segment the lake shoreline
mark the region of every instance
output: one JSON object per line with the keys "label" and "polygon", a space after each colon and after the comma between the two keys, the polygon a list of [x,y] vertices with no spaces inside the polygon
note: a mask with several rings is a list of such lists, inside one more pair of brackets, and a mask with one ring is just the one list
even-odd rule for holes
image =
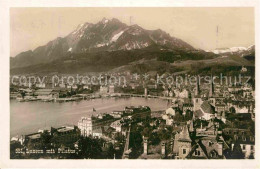
{"label": "lake shoreline", "polygon": [[[170,106],[170,104],[167,100],[152,98],[143,98],[131,97],[129,98],[102,98],[69,102],[19,102],[15,100],[10,100],[10,135],[11,137],[19,135],[29,134],[37,131],[42,128],[49,127],[58,127],[64,125],[77,125],[78,120],[83,116],[88,116],[93,114],[108,113],[114,111],[123,110],[124,107],[129,106],[149,106],[152,111],[164,110]],[[97,112],[93,112],[93,108],[95,108]]]}

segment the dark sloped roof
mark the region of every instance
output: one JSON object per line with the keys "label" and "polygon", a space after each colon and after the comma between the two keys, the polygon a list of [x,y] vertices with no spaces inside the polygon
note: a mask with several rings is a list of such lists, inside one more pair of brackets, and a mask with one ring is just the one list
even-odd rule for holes
{"label": "dark sloped roof", "polygon": [[198,150],[199,146],[205,155],[205,157],[198,157],[203,159],[204,158],[208,159],[208,156],[206,151],[205,146],[202,145],[204,144],[197,142],[192,146],[191,150],[187,156],[188,159],[189,157],[189,159],[193,158],[192,155],[195,151],[197,148]]}
{"label": "dark sloped roof", "polygon": [[192,141],[190,137],[187,125],[185,125],[180,133],[179,138],[178,140],[181,141],[186,141],[191,142]]}
{"label": "dark sloped roof", "polygon": [[200,110],[198,110],[194,112],[195,117],[202,117],[203,116],[203,112]]}
{"label": "dark sloped roof", "polygon": [[201,108],[204,112],[212,114],[216,113],[215,112],[214,108],[211,104],[210,105],[208,101],[204,101],[201,106]]}
{"label": "dark sloped roof", "polygon": [[93,129],[93,133],[103,133],[103,131],[101,127],[97,127],[99,128]]}
{"label": "dark sloped roof", "polygon": [[208,156],[206,147],[203,145],[201,141],[198,141],[198,145],[200,146],[203,151],[203,153],[207,156],[205,157],[210,158]]}

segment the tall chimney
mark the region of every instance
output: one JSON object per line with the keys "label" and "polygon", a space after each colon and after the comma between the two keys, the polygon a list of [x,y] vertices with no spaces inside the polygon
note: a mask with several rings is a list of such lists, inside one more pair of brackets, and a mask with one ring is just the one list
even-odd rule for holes
{"label": "tall chimney", "polygon": [[162,142],[161,147],[161,152],[162,156],[165,156],[166,153],[165,150],[166,145],[165,147],[165,142]]}
{"label": "tall chimney", "polygon": [[218,144],[218,153],[221,157],[223,154],[223,144],[224,143],[220,142]]}
{"label": "tall chimney", "polygon": [[145,87],[144,92],[145,97],[147,97],[147,96],[148,91],[147,93],[147,87]]}
{"label": "tall chimney", "polygon": [[144,137],[143,145],[144,143],[143,147],[144,145],[144,154],[147,155],[148,153],[148,138],[146,137]]}

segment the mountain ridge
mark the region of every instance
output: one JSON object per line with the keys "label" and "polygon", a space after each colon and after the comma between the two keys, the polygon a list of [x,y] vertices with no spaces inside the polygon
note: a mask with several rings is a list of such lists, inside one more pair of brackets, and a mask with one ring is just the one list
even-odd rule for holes
{"label": "mountain ridge", "polygon": [[164,48],[190,50],[195,50],[192,46],[185,42],[180,39],[171,36],[165,32],[159,29],[155,30],[148,30],[144,29],[138,25],[127,25],[114,18],[109,20],[109,19],[104,18],[96,24],[86,22],[78,25],[76,29],[64,37],[57,37],[56,39],[49,41],[46,45],[40,46],[33,50],[22,52],[15,56],[11,58],[11,68],[24,67],[32,65],[51,62],[55,60],[68,55],[68,53],[83,53],[91,51],[107,51],[128,50],[141,49],[145,48],[149,46],[156,45],[164,46]]}
{"label": "mountain ridge", "polygon": [[[65,37],[58,37],[44,45],[40,46],[33,50],[22,52],[14,58],[10,58],[10,74],[30,74],[35,73],[43,74],[56,72],[68,74],[75,73],[122,71],[126,70],[132,72],[136,72],[156,71],[160,73],[169,72],[200,72],[200,69],[209,69],[220,66],[226,68],[234,66],[236,67],[247,66],[254,66],[255,54],[254,45],[249,48],[237,48],[231,52],[221,52],[217,54],[211,51],[207,51],[196,49],[187,43],[177,38],[173,37],[169,34],[161,29],[151,30],[144,29],[138,25],[127,25],[114,18],[109,20],[105,18],[95,24],[86,22],[79,25]],[[137,62],[142,59],[142,63]]]}

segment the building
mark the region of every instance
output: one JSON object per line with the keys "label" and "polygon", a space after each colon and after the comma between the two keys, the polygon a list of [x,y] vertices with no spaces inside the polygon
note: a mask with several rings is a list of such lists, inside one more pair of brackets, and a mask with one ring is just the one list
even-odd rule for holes
{"label": "building", "polygon": [[85,137],[92,135],[93,135],[93,127],[92,118],[90,117],[81,117],[81,118],[78,123],[78,127],[80,130],[81,135]]}
{"label": "building", "polygon": [[225,158],[223,151],[225,150],[226,146],[224,146],[225,142],[221,135],[223,133],[219,131],[219,130],[216,124],[212,121],[211,121],[207,127],[198,129],[195,132],[193,126],[192,128],[193,123],[191,122],[190,121],[190,126],[184,125],[181,132],[176,134],[174,140],[173,150],[173,154],[175,159],[221,159]]}
{"label": "building", "polygon": [[109,94],[114,94],[115,92],[115,87],[116,86],[112,85],[110,86],[109,87]]}
{"label": "building", "polygon": [[202,98],[198,97],[194,97],[196,98],[193,98],[193,106],[194,106],[193,110],[195,111],[199,110],[203,102]]}
{"label": "building", "polygon": [[215,111],[218,112],[224,112],[228,109],[227,108],[225,104],[216,104],[215,107]]}
{"label": "building", "polygon": [[189,91],[185,89],[184,89],[179,93],[179,97],[182,98],[188,98],[189,96]]}
{"label": "building", "polygon": [[106,86],[100,86],[100,94],[103,95],[108,94],[109,90],[110,89]]}
{"label": "building", "polygon": [[190,136],[187,125],[185,125],[180,133],[175,134],[173,150],[173,153],[175,157],[175,159],[185,159],[187,155],[188,155],[191,150],[192,144],[191,146],[192,141],[190,137]]}
{"label": "building", "polygon": [[[255,145],[253,143],[245,142],[240,142],[240,144],[242,151],[244,154],[246,159],[253,158],[255,158]],[[232,143],[232,149],[231,149],[233,152],[234,144],[235,143]]]}
{"label": "building", "polygon": [[113,111],[109,114],[115,118],[121,118],[123,116],[124,112],[125,111]]}
{"label": "building", "polygon": [[78,86],[75,84],[70,87],[75,90],[78,89]]}
{"label": "building", "polygon": [[20,143],[22,146],[25,140],[25,137],[23,136],[18,137],[20,136],[18,136],[13,137],[11,138],[11,142],[20,142]]}
{"label": "building", "polygon": [[238,113],[248,113],[249,112],[249,108],[245,106],[241,107],[238,105],[233,105],[234,109],[235,107],[235,112]]}
{"label": "building", "polygon": [[186,157],[188,159],[221,159],[225,158],[223,154],[223,142],[217,139],[217,137],[204,137],[195,141],[195,143],[192,147],[190,152],[189,153]]}
{"label": "building", "polygon": [[208,101],[204,101],[201,105],[199,110],[195,111],[195,117],[200,118],[207,120],[209,120],[213,118],[215,118],[215,109],[211,104],[210,105]]}
{"label": "building", "polygon": [[184,103],[182,107],[183,112],[186,112],[188,110],[193,111],[194,107],[192,103]]}
{"label": "building", "polygon": [[129,107],[125,107],[124,112],[128,115],[133,115],[133,117],[136,116],[140,116],[144,115],[142,116],[148,116],[146,115],[150,116],[151,115],[151,111],[150,107],[146,106],[139,106],[137,107],[131,106]]}
{"label": "building", "polygon": [[46,87],[45,83],[36,83],[35,87],[36,86],[38,88],[45,88]]}
{"label": "building", "polygon": [[26,88],[27,89],[20,88],[19,91],[19,93],[24,93],[26,97],[27,96],[32,96],[34,94],[34,90]]}
{"label": "building", "polygon": [[40,89],[36,90],[34,94],[37,96],[37,99],[47,100],[56,99],[54,98],[59,98],[59,92],[54,90],[55,89]]}
{"label": "building", "polygon": [[246,159],[250,158],[250,156],[255,157],[255,138],[253,133],[248,129],[229,128],[226,128],[222,130],[224,135],[232,138],[231,143],[231,149],[232,151],[235,143],[236,142],[238,142],[240,144],[242,151],[244,154]]}
{"label": "building", "polygon": [[40,144],[41,137],[41,133],[33,133],[31,134],[25,135],[24,140],[24,145],[27,147],[36,147],[40,145],[41,143]]}
{"label": "building", "polygon": [[215,95],[214,90],[214,83],[213,85],[214,79],[212,78],[210,86],[209,95],[209,97],[214,97],[214,93]]}
{"label": "building", "polygon": [[116,120],[118,121],[113,121],[115,122],[111,123],[110,127],[114,128],[116,131],[117,132],[121,132],[122,130],[122,125],[120,121],[121,120]]}
{"label": "building", "polygon": [[96,127],[98,128],[94,128],[92,132],[93,137],[96,138],[101,138],[103,135],[103,128],[101,127]]}
{"label": "building", "polygon": [[66,88],[66,84],[62,83],[60,83],[59,86],[61,88]]}
{"label": "building", "polygon": [[244,66],[242,66],[241,71],[242,72],[247,72],[247,68]]}
{"label": "building", "polygon": [[197,81],[195,89],[195,98],[197,95],[197,98],[200,94],[200,90],[199,81],[197,77]]}
{"label": "building", "polygon": [[53,136],[53,142],[57,142],[63,145],[66,145],[74,143],[78,140],[80,136],[80,132],[77,126],[61,126],[63,127],[53,128],[52,126],[50,134]]}
{"label": "building", "polygon": [[18,92],[10,92],[10,99],[16,99],[17,97],[21,97],[21,94]]}

